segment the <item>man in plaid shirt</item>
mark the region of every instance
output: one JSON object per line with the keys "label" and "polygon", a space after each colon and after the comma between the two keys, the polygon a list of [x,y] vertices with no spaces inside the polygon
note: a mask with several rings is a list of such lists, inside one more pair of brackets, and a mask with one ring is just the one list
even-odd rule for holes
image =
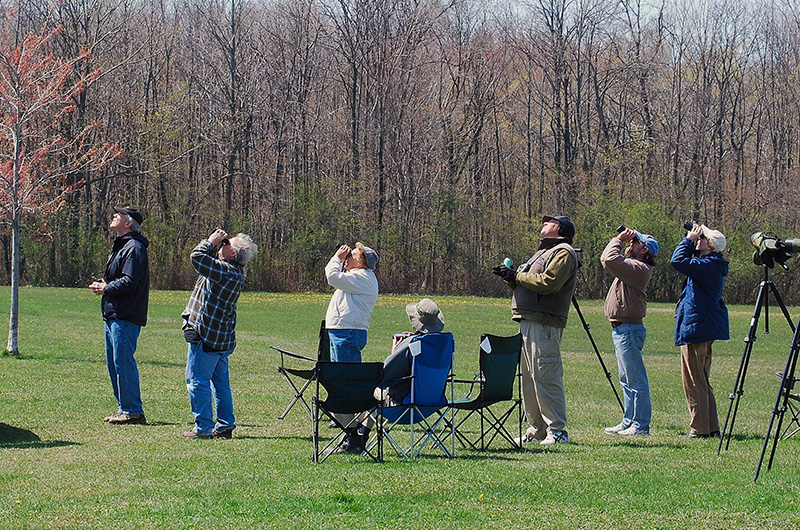
{"label": "man in plaid shirt", "polygon": [[[206,438],[231,438],[235,423],[229,377],[228,358],[235,348],[236,305],[244,285],[245,274],[244,267],[257,253],[257,247],[249,236],[241,233],[230,239],[224,230],[217,228],[208,238],[201,241],[191,253],[191,262],[199,276],[182,316],[184,320],[182,328],[188,345],[186,380],[195,427],[182,435],[186,439]],[[213,420],[212,396],[216,406],[217,420]]]}

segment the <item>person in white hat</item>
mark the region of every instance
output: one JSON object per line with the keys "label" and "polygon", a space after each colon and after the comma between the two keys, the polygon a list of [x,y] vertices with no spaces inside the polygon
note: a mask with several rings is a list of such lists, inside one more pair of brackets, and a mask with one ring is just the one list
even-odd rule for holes
{"label": "person in white hat", "polygon": [[715,396],[710,381],[710,373],[712,358],[712,345],[715,340],[729,340],[728,311],[722,296],[725,278],[730,266],[721,253],[726,248],[726,239],[722,233],[695,222],[685,238],[678,244],[671,258],[671,265],[679,272],[687,276],[686,282],[678,301],[675,312],[676,319],[675,344],[680,347],[682,376],[690,417],[690,430],[685,436],[691,438],[704,438],[720,436]]}

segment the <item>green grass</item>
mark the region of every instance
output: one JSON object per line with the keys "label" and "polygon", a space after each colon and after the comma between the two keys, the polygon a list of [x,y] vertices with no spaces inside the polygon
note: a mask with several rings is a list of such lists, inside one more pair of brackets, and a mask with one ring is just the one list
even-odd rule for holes
{"label": "green grass", "polygon": [[[184,441],[179,435],[192,424],[184,382],[185,350],[179,316],[189,293],[159,291],[151,294],[150,322],[143,331],[137,353],[148,426],[109,426],[101,418],[116,409],[106,371],[98,299],[87,290],[24,287],[21,291],[20,356],[0,358],[0,528],[153,528],[287,528],[440,529],[469,528],[798,528],[800,524],[800,436],[779,443],[774,466],[754,484],[753,477],[780,380],[773,373],[783,369],[792,337],[778,310],[771,311],[771,334],[763,335],[763,319],[754,349],[730,449],[717,456],[717,440],[688,440],[678,436],[687,429],[688,417],[680,379],[679,354],[673,345],[671,305],[651,304],[645,355],[653,392],[652,436],[633,440],[603,435],[602,428],[620,421],[619,408],[577,316],[572,312],[563,345],[571,444],[545,450],[527,447],[520,453],[500,447],[484,454],[460,449],[454,461],[431,455],[407,462],[387,451],[386,462],[377,465],[357,456],[339,455],[318,466],[311,463],[310,421],[296,408],[285,421],[275,419],[290,396],[276,369],[278,354],[268,348],[269,343],[308,353],[315,351],[318,326],[328,301],[328,295],[246,293],[239,304],[238,347],[230,363],[238,427],[232,440]],[[479,332],[516,333],[506,299],[436,297],[456,340],[456,373],[469,377],[476,369]],[[715,343],[713,378],[723,422],[753,308],[735,305],[731,308],[732,341]],[[407,328],[404,305],[419,297],[382,295],[374,316],[364,360],[383,360],[392,334]],[[580,302],[613,380],[618,386],[610,335],[599,300]],[[8,292],[0,296],[0,311],[8,312]]]}

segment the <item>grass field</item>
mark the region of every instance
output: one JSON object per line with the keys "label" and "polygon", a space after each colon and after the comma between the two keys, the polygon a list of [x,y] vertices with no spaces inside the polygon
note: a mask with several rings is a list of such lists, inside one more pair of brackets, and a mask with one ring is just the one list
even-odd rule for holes
{"label": "grass field", "polygon": [[[309,419],[297,408],[284,420],[275,419],[290,396],[276,369],[278,357],[268,344],[312,354],[329,295],[246,293],[239,303],[238,346],[230,364],[238,427],[232,440],[183,440],[179,434],[192,426],[184,380],[186,347],[178,327],[188,292],[152,292],[148,326],[143,330],[137,354],[148,426],[110,426],[101,419],[116,409],[107,375],[98,299],[87,290],[25,287],[21,291],[20,356],[0,359],[0,529],[68,528],[83,529],[294,528],[298,529],[615,528],[623,529],[744,528],[800,528],[800,435],[780,442],[771,472],[764,468],[757,483],[752,482],[780,381],[773,373],[784,368],[791,340],[790,328],[776,309],[770,312],[770,335],[759,329],[730,448],[717,456],[717,441],[680,438],[688,423],[670,305],[654,303],[649,309],[645,355],[651,383],[654,413],[650,436],[630,440],[603,434],[602,427],[618,423],[621,413],[584,330],[573,310],[563,344],[571,444],[545,449],[529,447],[518,453],[500,446],[485,453],[462,450],[451,460],[431,455],[407,462],[389,451],[382,465],[352,455],[337,455],[321,465],[312,465]],[[477,368],[479,333],[515,334],[507,299],[436,297],[456,342],[456,374],[468,378]],[[732,340],[715,344],[713,377],[723,422],[753,308],[730,307]],[[418,296],[381,296],[374,314],[365,360],[383,360],[392,334],[408,328],[403,306]],[[600,301],[585,301],[580,304],[617,387],[613,348]],[[0,311],[8,312],[8,290],[0,296]]]}

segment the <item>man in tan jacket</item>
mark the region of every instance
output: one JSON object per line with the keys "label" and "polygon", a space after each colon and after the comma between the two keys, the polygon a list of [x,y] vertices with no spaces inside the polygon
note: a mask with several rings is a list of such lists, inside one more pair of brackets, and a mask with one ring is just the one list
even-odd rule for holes
{"label": "man in tan jacket", "polygon": [[493,272],[504,279],[512,290],[512,319],[518,322],[523,340],[520,364],[522,375],[522,391],[523,405],[529,426],[517,443],[538,443],[544,446],[569,442],[566,426],[566,401],[563,380],[563,367],[560,348],[563,331],[566,326],[570,305],[575,288],[578,259],[572,244],[575,233],[574,223],[566,216],[543,216],[541,233],[542,239],[537,250],[530,259],[516,270],[504,266],[494,267]]}
{"label": "man in tan jacket", "polygon": [[[601,262],[605,270],[615,276],[605,300],[604,313],[612,328],[612,335],[618,364],[620,381],[623,389],[624,401],[623,419],[618,425],[604,429],[607,434],[627,436],[648,435],[651,418],[651,405],[649,384],[642,354],[646,333],[643,321],[646,311],[646,291],[659,250],[658,242],[650,235],[640,233],[631,229],[624,229],[608,243],[601,257]],[[622,245],[629,243],[623,255]]]}

